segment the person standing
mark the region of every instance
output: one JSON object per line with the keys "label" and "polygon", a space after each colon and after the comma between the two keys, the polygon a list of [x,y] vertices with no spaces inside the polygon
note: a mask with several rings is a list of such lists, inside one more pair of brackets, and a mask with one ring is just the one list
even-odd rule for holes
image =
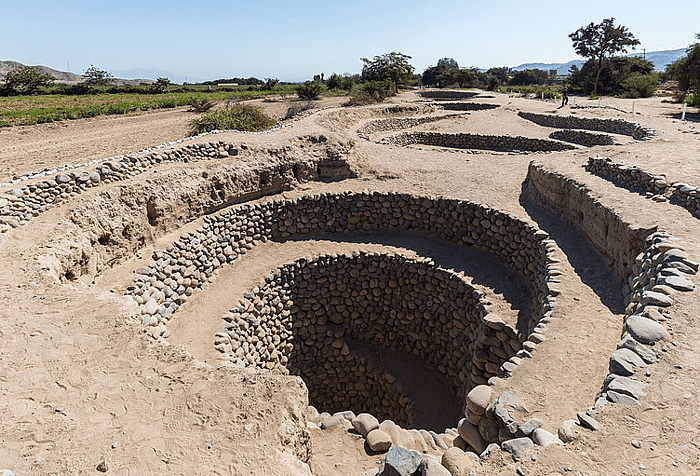
{"label": "person standing", "polygon": [[563,107],[568,104],[568,94],[566,89],[563,89],[562,94],[562,103],[561,107]]}

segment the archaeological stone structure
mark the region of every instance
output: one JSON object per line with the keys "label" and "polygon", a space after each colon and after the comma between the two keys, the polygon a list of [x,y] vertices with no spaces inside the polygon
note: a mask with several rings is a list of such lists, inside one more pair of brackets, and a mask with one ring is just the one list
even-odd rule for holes
{"label": "archaeological stone structure", "polygon": [[[5,185],[0,200],[0,233],[10,236],[41,222],[41,215],[72,203],[54,237],[32,257],[43,274],[66,288],[95,286],[101,273],[135,255],[141,264],[128,270],[129,282],[109,287],[151,343],[169,345],[179,327],[199,325],[186,306],[213,289],[224,304],[216,312],[217,331],[208,337],[217,360],[211,370],[282,376],[309,393],[303,411],[292,410],[282,425],[298,425],[307,445],[309,432],[340,428],[362,442],[368,455],[384,454],[378,475],[394,474],[386,467],[414,464],[413,474],[467,474],[450,461],[449,454],[486,462],[498,448],[520,463],[533,447],[571,443],[580,429],[596,430],[599,424],[591,415],[605,405],[641,407],[673,337],[675,312],[695,289],[693,279],[700,267],[669,229],[650,220],[635,222],[602,199],[591,183],[633,191],[686,215],[700,218],[700,187],[669,180],[666,175],[595,156],[582,165],[591,147],[601,147],[612,156],[623,140],[645,141],[657,138],[654,130],[628,120],[521,111],[511,112],[515,121],[529,121],[544,128],[540,137],[439,132],[441,123],[462,127],[464,118],[508,113],[503,105],[471,102],[479,92],[420,90],[418,106],[400,104],[358,112],[348,137],[332,140],[318,124],[348,124],[329,114],[308,133],[281,143],[254,147],[233,139],[173,142],[151,150],[25,176]],[[571,241],[585,240],[595,266],[606,267],[606,285],[622,295],[598,307],[608,306],[613,345],[601,355],[599,378],[586,405],[571,411],[571,420],[547,421],[533,415],[533,401],[519,395],[520,376],[540,364],[538,355],[559,337],[552,329],[569,319],[580,298],[564,301],[562,294],[580,285],[574,264],[538,219],[540,214],[562,226]],[[505,205],[492,197],[504,189],[494,186],[474,202],[469,187],[440,195],[421,192],[424,182],[411,188],[378,167],[358,173],[353,157],[356,137],[363,161],[374,150],[391,151],[394,162],[413,153],[417,164],[431,146],[452,152],[485,154],[505,167],[521,167],[516,192]],[[452,420],[436,429],[415,422],[424,402],[415,398],[414,389],[381,356],[423,364],[439,383]],[[257,253],[314,240],[344,245],[344,252],[332,253],[321,246],[274,263],[233,292],[216,280],[222,275],[230,279]],[[497,266],[504,265],[514,291],[479,281],[470,268],[449,269],[452,256],[479,252],[479,264],[494,274]],[[420,252],[431,247],[404,248],[385,238],[396,235],[447,248],[449,257],[440,261]],[[158,167],[184,166],[163,180]],[[476,162],[483,158],[445,155],[454,162]],[[307,446],[294,453],[306,464],[309,460]],[[369,175],[390,183],[373,188]],[[260,430],[246,421],[244,434]],[[528,163],[523,154],[543,154]]]}

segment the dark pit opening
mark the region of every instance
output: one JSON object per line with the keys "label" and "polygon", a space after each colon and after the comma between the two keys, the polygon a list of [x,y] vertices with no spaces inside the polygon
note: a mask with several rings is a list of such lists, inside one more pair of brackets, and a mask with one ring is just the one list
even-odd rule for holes
{"label": "dark pit opening", "polygon": [[[300,260],[279,269],[262,284],[256,294],[251,293],[224,317],[232,349],[232,360],[243,365],[278,370],[302,377],[309,390],[310,405],[330,413],[348,410],[371,413],[380,420],[389,419],[405,428],[420,428],[441,431],[456,424],[461,414],[465,395],[473,385],[471,378],[473,357],[478,348],[477,341],[484,341],[488,332],[483,320],[486,312],[479,293],[469,285],[461,275],[434,265],[431,261],[416,260],[397,255],[357,253],[352,256],[324,256],[312,261]],[[505,360],[494,353],[487,356],[497,366]]]}

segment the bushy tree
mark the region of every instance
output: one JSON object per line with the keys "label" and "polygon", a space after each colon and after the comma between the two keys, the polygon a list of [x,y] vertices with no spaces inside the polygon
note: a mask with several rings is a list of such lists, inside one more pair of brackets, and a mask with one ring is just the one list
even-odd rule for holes
{"label": "bushy tree", "polygon": [[594,60],[587,61],[580,69],[574,66],[570,67],[570,74],[566,86],[573,91],[588,94],[595,94],[595,85],[596,77],[599,77],[598,92],[608,94],[630,97],[650,97],[659,81],[659,75],[654,72],[654,65],[650,62],[637,57],[616,57],[606,62],[599,72]]}
{"label": "bushy tree", "polygon": [[333,73],[326,82],[326,86],[330,89],[341,89],[349,91],[353,88],[354,83],[351,77],[343,76]]}
{"label": "bushy tree", "polygon": [[312,81],[306,81],[305,83],[301,84],[297,87],[297,94],[300,99],[309,100],[314,100],[318,99],[321,91],[321,86],[319,83]]}
{"label": "bushy tree", "polygon": [[35,93],[41,87],[53,84],[56,78],[48,74],[42,74],[37,67],[27,66],[22,66],[7,73],[4,79],[4,89],[13,94],[30,94]]}
{"label": "bushy tree", "polygon": [[[666,68],[666,74],[671,78],[678,81],[679,95],[678,99],[682,101],[687,99],[688,94],[693,94],[690,103],[694,105],[700,105],[700,42],[696,42],[686,49],[686,56],[670,64]],[[700,32],[695,38],[700,39]]]}
{"label": "bushy tree", "polygon": [[548,73],[543,70],[534,68],[536,69],[527,69],[515,72],[508,82],[512,85],[539,85],[546,84],[549,77]]}
{"label": "bushy tree", "polygon": [[569,35],[572,41],[575,52],[580,56],[594,61],[596,69],[596,75],[593,94],[597,94],[598,90],[598,84],[600,76],[604,63],[616,53],[625,53],[629,47],[634,47],[640,43],[628,29],[622,25],[614,26],[614,18],[603,19],[598,25],[591,22],[588,26],[580,28]]}
{"label": "bushy tree", "polygon": [[401,53],[392,52],[380,56],[376,56],[371,60],[365,58],[361,58],[364,64],[362,71],[362,75],[363,81],[391,81],[397,93],[399,86],[406,86],[410,85],[411,80],[414,68],[409,62],[412,57]]}
{"label": "bushy tree", "polygon": [[266,81],[264,87],[265,90],[272,91],[277,84],[279,83],[279,79],[275,78],[266,78]]}
{"label": "bushy tree", "polygon": [[428,86],[448,87],[456,84],[460,87],[467,87],[471,85],[475,79],[474,71],[467,69],[460,69],[457,67],[449,67],[448,64],[458,64],[453,59],[451,63],[444,60],[451,60],[451,58],[444,58],[439,61],[438,66],[431,66],[424,71],[421,77],[421,84]]}
{"label": "bushy tree", "polygon": [[[487,77],[492,78],[490,77],[495,77],[500,84],[504,84],[508,83],[510,76],[512,73],[512,69],[508,67],[498,67],[496,68],[491,68],[488,70],[486,72]],[[489,85],[491,82],[489,79]]]}
{"label": "bushy tree", "polygon": [[85,83],[92,86],[105,86],[116,83],[116,80],[112,74],[104,70],[101,70],[92,65],[84,71],[83,78]]}
{"label": "bushy tree", "polygon": [[449,69],[459,69],[459,65],[458,65],[457,61],[452,58],[449,58],[446,57],[439,59],[437,63],[438,67],[443,66]]}
{"label": "bushy tree", "polygon": [[436,66],[431,66],[426,69],[421,76],[421,83],[425,86],[445,86],[444,79],[443,77],[448,70],[448,68],[443,65]]}
{"label": "bushy tree", "polygon": [[161,77],[159,77],[153,85],[152,87],[154,91],[162,93],[167,92],[170,84],[171,82],[169,78]]}

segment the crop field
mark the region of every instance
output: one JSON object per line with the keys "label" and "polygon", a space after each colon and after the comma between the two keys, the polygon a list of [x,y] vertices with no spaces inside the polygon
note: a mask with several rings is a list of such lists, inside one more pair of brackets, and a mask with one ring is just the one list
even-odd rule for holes
{"label": "crop field", "polygon": [[78,95],[53,94],[0,97],[0,127],[6,127],[47,123],[69,119],[87,118],[103,115],[121,114],[152,109],[171,108],[188,105],[194,100],[254,99],[270,95],[287,94],[295,93],[293,86],[285,86],[271,90],[251,90],[244,88],[208,91],[204,89],[199,91],[186,91],[157,94],[127,93],[111,93],[103,92],[94,94]]}

